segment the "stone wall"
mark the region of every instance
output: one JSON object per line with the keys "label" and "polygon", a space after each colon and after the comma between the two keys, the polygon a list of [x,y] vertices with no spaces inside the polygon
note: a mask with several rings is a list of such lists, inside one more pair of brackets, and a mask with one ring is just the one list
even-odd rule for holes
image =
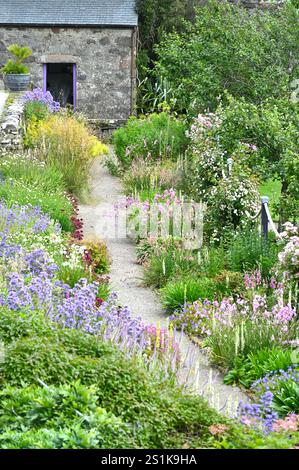
{"label": "stone wall", "polygon": [[33,87],[43,87],[43,63],[52,62],[77,63],[77,109],[84,112],[93,119],[106,120],[126,120],[131,113],[133,104],[135,90],[135,31],[131,28],[113,28],[109,29],[101,28],[78,28],[70,27],[66,28],[32,27],[4,27],[0,26],[0,66],[6,62],[8,55],[6,48],[13,43],[18,43],[22,45],[28,45],[33,51],[32,57],[27,61],[30,68]]}
{"label": "stone wall", "polygon": [[14,102],[5,108],[0,118],[0,156],[13,153],[17,153],[23,149],[22,128],[22,124],[23,104],[21,98],[17,97]]}

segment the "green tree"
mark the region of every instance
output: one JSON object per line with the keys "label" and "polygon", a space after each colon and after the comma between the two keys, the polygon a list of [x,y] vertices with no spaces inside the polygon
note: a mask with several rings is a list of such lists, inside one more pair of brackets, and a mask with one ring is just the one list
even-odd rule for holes
{"label": "green tree", "polygon": [[139,29],[141,48],[143,50],[148,54],[149,59],[152,59],[154,55],[154,45],[158,43],[161,39],[163,34],[172,31],[173,29],[178,30],[182,27],[182,19],[186,18],[191,19],[194,14],[194,5],[199,2],[195,0],[137,0],[136,5],[139,18]]}
{"label": "green tree", "polygon": [[195,22],[185,21],[183,30],[167,33],[155,49],[158,57],[155,72],[157,76],[163,76],[168,82],[171,88],[177,91],[177,106],[179,111],[191,110],[195,113],[200,110],[207,109],[213,110],[218,106],[219,98],[226,89],[234,97],[244,97],[248,102],[259,103],[269,97],[277,97],[286,96],[290,90],[289,83],[292,78],[297,78],[299,49],[298,32],[298,9],[289,3],[283,7],[269,12],[257,10],[250,13],[245,9],[228,3],[211,0],[203,7],[197,9]]}

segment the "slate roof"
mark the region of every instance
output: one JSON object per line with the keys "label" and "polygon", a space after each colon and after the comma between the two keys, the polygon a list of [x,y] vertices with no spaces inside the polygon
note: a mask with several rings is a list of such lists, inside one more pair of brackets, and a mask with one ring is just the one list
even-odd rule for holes
{"label": "slate roof", "polygon": [[70,25],[81,26],[136,26],[138,22],[137,15],[135,8],[135,0],[0,0],[0,24],[10,25],[62,25],[66,26]]}

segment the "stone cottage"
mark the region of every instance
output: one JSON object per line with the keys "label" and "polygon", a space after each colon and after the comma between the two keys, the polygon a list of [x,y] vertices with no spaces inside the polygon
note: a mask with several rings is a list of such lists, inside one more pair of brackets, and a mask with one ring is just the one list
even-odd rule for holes
{"label": "stone cottage", "polygon": [[93,119],[120,121],[126,120],[133,110],[135,97],[137,15],[135,9],[135,0],[0,0],[0,67],[5,63],[8,57],[7,47],[13,43],[29,46],[33,52],[32,57],[27,60],[31,75],[32,85],[49,91],[64,104],[70,104]]}

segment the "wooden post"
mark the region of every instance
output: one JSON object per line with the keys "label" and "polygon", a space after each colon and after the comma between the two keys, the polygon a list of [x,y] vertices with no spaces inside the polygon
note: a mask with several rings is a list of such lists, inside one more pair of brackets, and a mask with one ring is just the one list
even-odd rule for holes
{"label": "wooden post", "polygon": [[264,241],[268,239],[268,218],[265,207],[266,203],[268,206],[269,201],[269,197],[265,196],[264,195],[261,199],[262,206],[261,209],[261,230],[262,236],[264,237]]}

